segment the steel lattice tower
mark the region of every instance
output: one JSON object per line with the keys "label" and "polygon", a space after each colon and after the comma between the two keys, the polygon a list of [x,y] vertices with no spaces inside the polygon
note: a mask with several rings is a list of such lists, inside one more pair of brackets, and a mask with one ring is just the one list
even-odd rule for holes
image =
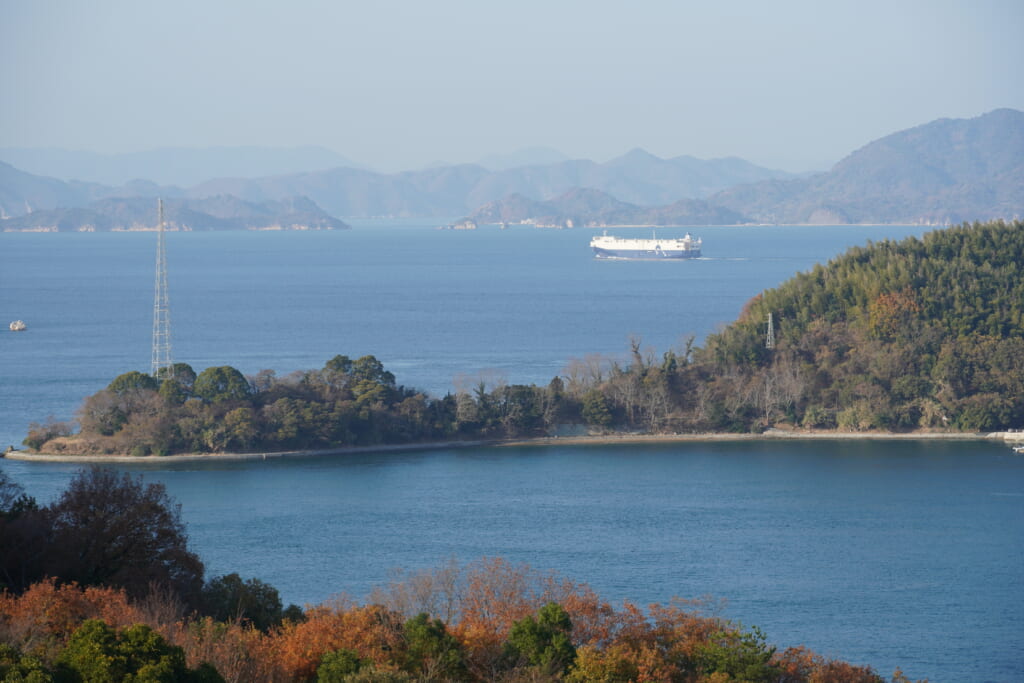
{"label": "steel lattice tower", "polygon": [[769,311],[767,318],[767,331],[765,348],[770,349],[774,349],[775,345],[775,336],[774,329],[773,314]]}
{"label": "steel lattice tower", "polygon": [[151,374],[155,378],[164,378],[172,376],[172,368],[169,301],[168,293],[165,242],[165,227],[162,198],[158,200],[157,254],[156,259],[155,292],[153,315],[153,324]]}

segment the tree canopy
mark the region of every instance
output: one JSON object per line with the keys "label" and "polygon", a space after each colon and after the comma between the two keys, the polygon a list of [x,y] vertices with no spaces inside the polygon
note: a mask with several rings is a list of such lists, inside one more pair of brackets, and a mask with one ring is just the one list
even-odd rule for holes
{"label": "tree canopy", "polygon": [[[177,596],[186,604],[197,605],[203,582],[203,563],[189,549],[179,506],[170,500],[162,483],[145,484],[127,474],[119,475],[113,470],[94,467],[78,473],[55,503],[41,508],[30,498],[21,493],[0,514],[0,585],[9,590],[20,590],[47,576],[88,586],[117,586],[136,598],[148,595],[153,589],[164,590]],[[6,484],[7,498],[19,491]]]}
{"label": "tree canopy", "polygon": [[192,388],[192,394],[197,398],[210,403],[220,403],[230,401],[243,401],[251,394],[251,387],[241,372],[230,366],[210,367],[203,371],[195,378]]}
{"label": "tree canopy", "polygon": [[145,484],[126,473],[119,476],[114,470],[95,467],[83,471],[73,479],[58,501],[51,507],[53,544],[58,549],[53,558],[52,574],[85,585],[110,585],[124,587],[132,596],[145,595],[155,583],[193,602],[202,586],[203,565],[197,556],[188,549],[185,527],[180,514],[180,506],[170,499],[162,483]]}

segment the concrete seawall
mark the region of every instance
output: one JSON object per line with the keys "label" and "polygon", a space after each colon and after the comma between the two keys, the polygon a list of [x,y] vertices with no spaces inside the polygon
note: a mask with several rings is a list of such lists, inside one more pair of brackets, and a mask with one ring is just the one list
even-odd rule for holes
{"label": "concrete seawall", "polygon": [[1012,430],[1001,432],[993,432],[987,435],[988,438],[996,439],[1011,442],[1021,443],[1024,442],[1024,429],[1020,429],[1018,430]]}

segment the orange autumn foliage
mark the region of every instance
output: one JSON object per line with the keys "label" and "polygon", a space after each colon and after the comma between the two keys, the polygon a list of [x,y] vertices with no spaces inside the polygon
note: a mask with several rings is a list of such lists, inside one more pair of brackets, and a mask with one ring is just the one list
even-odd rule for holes
{"label": "orange autumn foliage", "polygon": [[160,598],[157,593],[140,602],[131,602],[123,588],[81,587],[73,583],[59,585],[51,578],[33,585],[21,595],[0,593],[0,641],[24,653],[38,656],[43,662],[52,663],[73,632],[87,619],[100,619],[116,630],[139,624],[146,624],[165,637],[170,643],[184,648],[188,667],[193,668],[204,662],[212,664],[228,682],[278,680],[272,669],[273,660],[263,654],[263,633],[237,624],[218,624],[208,618],[189,622],[179,619],[180,608],[171,597]]}
{"label": "orange autumn foliage", "polygon": [[468,669],[480,680],[489,680],[495,675],[502,658],[505,642],[514,623],[534,614],[544,605],[551,602],[558,603],[569,615],[573,625],[573,641],[581,643],[606,643],[617,628],[615,612],[609,604],[603,603],[590,587],[560,577],[554,573],[534,570],[528,565],[514,565],[501,558],[485,558],[468,565],[461,583],[456,621],[448,627],[465,648]]}
{"label": "orange autumn foliage", "polygon": [[677,600],[665,605],[655,604],[648,607],[649,618],[653,623],[652,633],[654,640],[663,650],[667,656],[673,659],[691,658],[700,646],[710,641],[712,635],[726,628],[727,624],[720,617],[704,616],[694,609],[694,605],[699,606],[704,603],[688,601]]}
{"label": "orange autumn foliage", "polygon": [[921,311],[921,306],[914,291],[908,286],[899,291],[879,293],[868,305],[868,323],[871,334],[877,338],[888,339],[898,335],[902,329],[906,328],[910,320]]}
{"label": "orange autumn foliage", "polygon": [[300,680],[314,676],[323,656],[327,653],[343,648],[355,651],[362,658],[370,660],[381,668],[387,668],[396,653],[403,651],[403,621],[400,615],[378,605],[358,606],[336,604],[310,608],[306,614],[306,620],[300,623],[287,622],[271,635],[274,658],[279,669]]}
{"label": "orange autumn foliage", "polygon": [[[460,569],[446,569],[444,579],[428,582],[416,575],[416,592],[397,584],[376,594],[385,604],[359,604],[341,599],[307,609],[303,621],[287,621],[266,632],[241,622],[220,622],[195,615],[185,618],[169,596],[131,603],[122,589],[61,586],[51,579],[34,585],[22,595],[0,594],[0,641],[52,664],[74,630],[86,619],[97,618],[118,629],[143,622],[183,649],[190,669],[209,662],[227,682],[262,681],[269,683],[315,680],[325,654],[341,649],[351,650],[379,672],[410,671],[408,657],[413,648],[405,626],[409,610],[431,603],[447,613],[444,626],[455,639],[470,680],[481,681],[628,681],[639,683],[717,683],[732,680],[725,671],[709,671],[700,656],[710,642],[729,643],[722,633],[741,634],[740,628],[719,617],[709,602],[675,600],[666,605],[655,604],[643,609],[628,601],[617,607],[601,600],[590,587],[499,559],[485,559]],[[557,602],[571,619],[576,659],[564,674],[509,661],[507,642],[514,624],[549,602]],[[774,653],[770,663],[780,683],[883,683],[872,669],[825,658],[801,646]],[[441,593],[432,596],[428,587]]]}
{"label": "orange autumn foliage", "polygon": [[603,649],[590,646],[583,646],[577,650],[577,658],[572,671],[566,679],[572,683],[585,683],[591,681],[633,681],[637,683],[673,683],[682,680],[682,671],[673,663],[665,660],[662,653],[652,646],[646,645],[634,646],[623,643],[617,643]]}
{"label": "orange autumn foliage", "polygon": [[194,668],[204,662],[212,665],[228,683],[291,681],[292,677],[279,669],[272,650],[272,639],[251,625],[238,622],[222,623],[207,617],[188,621],[179,621],[174,625],[167,639],[184,650],[188,667]]}
{"label": "orange autumn foliage", "polygon": [[856,666],[843,661],[827,659],[802,646],[789,648],[773,657],[772,664],[780,670],[779,683],[878,683],[880,677],[869,667]]}
{"label": "orange autumn foliage", "polygon": [[33,585],[21,595],[0,593],[0,642],[7,643],[26,653],[33,654],[48,662],[56,652],[65,645],[73,632],[86,619],[100,618],[115,629],[146,622],[143,612],[131,604],[123,590],[103,587],[80,587],[73,583],[58,585],[54,579],[47,579]]}
{"label": "orange autumn foliage", "polygon": [[696,650],[714,634],[729,625],[719,618],[702,614],[707,607],[706,602],[677,600],[667,605],[650,605],[646,612],[628,601],[619,611],[612,610],[605,622],[610,628],[607,639],[582,646],[578,651],[578,660],[568,680],[578,683],[595,680],[627,680],[639,683],[667,683],[695,680],[687,665]]}

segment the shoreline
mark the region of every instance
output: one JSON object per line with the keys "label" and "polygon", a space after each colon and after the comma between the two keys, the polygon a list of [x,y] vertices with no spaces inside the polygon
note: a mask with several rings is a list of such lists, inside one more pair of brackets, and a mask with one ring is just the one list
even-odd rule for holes
{"label": "shoreline", "polygon": [[624,434],[560,437],[556,436],[527,438],[436,442],[290,451],[239,453],[201,453],[154,456],[46,454],[15,450],[0,454],[7,459],[30,462],[144,463],[251,460],[426,451],[449,449],[568,446],[595,446],[625,444],[659,444],[715,442],[774,441],[879,441],[883,440],[926,441],[983,441],[1024,442],[1024,431],[995,432],[989,433],[925,432],[896,433],[888,432],[848,432],[828,431],[802,432],[774,429],[755,434],[720,433],[672,434],[657,435],[645,434]]}

